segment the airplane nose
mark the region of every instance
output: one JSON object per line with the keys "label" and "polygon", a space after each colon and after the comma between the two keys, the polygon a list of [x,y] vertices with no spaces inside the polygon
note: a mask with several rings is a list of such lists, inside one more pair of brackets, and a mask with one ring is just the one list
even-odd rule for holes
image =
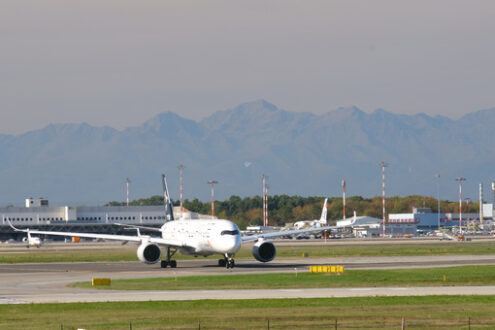
{"label": "airplane nose", "polygon": [[229,253],[235,253],[239,250],[241,246],[241,242],[240,235],[236,235],[231,238],[233,238],[229,243]]}

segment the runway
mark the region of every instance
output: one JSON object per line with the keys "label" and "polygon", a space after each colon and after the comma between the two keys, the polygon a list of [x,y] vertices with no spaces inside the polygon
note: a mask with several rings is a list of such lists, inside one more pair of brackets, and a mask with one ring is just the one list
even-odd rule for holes
{"label": "runway", "polygon": [[75,292],[65,292],[47,293],[40,295],[23,294],[0,297],[0,304],[55,303],[86,302],[107,302],[130,301],[163,301],[221,299],[254,299],[311,298],[350,297],[381,296],[414,296],[437,295],[495,295],[495,286],[458,286],[456,287],[383,287],[361,288],[341,288],[295,289],[257,290],[219,290],[163,291],[116,291],[108,290],[95,292],[80,289]]}
{"label": "runway", "polygon": [[294,272],[308,271],[310,265],[326,264],[343,265],[348,269],[379,269],[458,266],[462,265],[495,264],[495,255],[471,256],[392,257],[346,258],[317,258],[279,259],[265,265],[253,260],[238,260],[236,268],[227,270],[216,266],[216,260],[206,259],[179,261],[179,267],[174,269],[162,269],[155,265],[147,265],[137,262],[103,262],[95,263],[89,262],[26,264],[0,264],[0,304],[27,303],[87,302],[170,300],[224,299],[300,298],[335,297],[431,295],[495,295],[495,286],[471,287],[472,286],[454,287],[344,288],[272,290],[213,290],[177,291],[126,291],[67,288],[66,284],[74,282],[89,281],[94,277],[107,277],[113,279],[196,275],[223,275],[274,272]]}

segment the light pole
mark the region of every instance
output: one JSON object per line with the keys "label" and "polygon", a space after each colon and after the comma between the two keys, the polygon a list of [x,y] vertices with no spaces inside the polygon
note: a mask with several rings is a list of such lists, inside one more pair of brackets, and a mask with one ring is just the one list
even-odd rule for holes
{"label": "light pole", "polygon": [[218,181],[213,180],[209,180],[207,183],[211,185],[211,210],[212,218],[214,218],[214,200],[215,202],[214,195],[214,185],[218,183]]}
{"label": "light pole", "polygon": [[181,163],[178,167],[179,171],[179,190],[180,200],[180,204],[181,220],[183,217],[183,169],[186,167],[182,164]]}
{"label": "light pole", "polygon": [[465,179],[467,178],[459,177],[455,180],[459,182],[459,231],[461,235],[462,233],[462,182],[467,180]]}
{"label": "light pole", "polygon": [[268,226],[268,189],[269,187],[267,183],[266,182],[268,178],[268,176],[264,174],[262,176],[263,200],[263,226],[266,227]]}
{"label": "light pole", "polygon": [[382,170],[382,217],[383,215],[382,224],[382,237],[385,237],[386,231],[385,224],[386,226],[386,218],[385,199],[385,167],[389,166],[388,165],[388,164],[382,161],[379,165],[381,166]]}
{"label": "light pole", "polygon": [[126,206],[129,207],[129,186],[130,182],[131,182],[129,178],[126,178],[126,202]]}
{"label": "light pole", "polygon": [[346,183],[345,179],[343,180],[342,181],[343,197],[343,219],[346,219]]}
{"label": "light pole", "polygon": [[437,203],[438,203],[437,207],[438,217],[437,222],[438,220],[438,229],[440,232],[440,174],[436,174],[435,176],[437,179]]}

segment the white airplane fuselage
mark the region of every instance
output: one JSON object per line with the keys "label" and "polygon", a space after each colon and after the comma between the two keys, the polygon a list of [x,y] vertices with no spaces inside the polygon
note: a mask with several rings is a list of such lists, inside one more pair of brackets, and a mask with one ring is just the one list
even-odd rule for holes
{"label": "white airplane fuselage", "polygon": [[182,254],[206,256],[216,254],[226,255],[225,254],[233,255],[241,248],[241,238],[239,229],[236,224],[228,220],[207,219],[187,220],[181,220],[170,221],[161,226],[162,238],[169,240],[174,240],[182,243],[185,248],[177,248]]}

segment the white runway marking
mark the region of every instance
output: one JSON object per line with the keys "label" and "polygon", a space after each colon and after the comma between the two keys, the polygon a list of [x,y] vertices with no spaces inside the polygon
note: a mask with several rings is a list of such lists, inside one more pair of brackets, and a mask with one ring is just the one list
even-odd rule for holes
{"label": "white runway marking", "polygon": [[0,304],[23,304],[27,303],[27,302],[14,299],[6,298],[0,298]]}

